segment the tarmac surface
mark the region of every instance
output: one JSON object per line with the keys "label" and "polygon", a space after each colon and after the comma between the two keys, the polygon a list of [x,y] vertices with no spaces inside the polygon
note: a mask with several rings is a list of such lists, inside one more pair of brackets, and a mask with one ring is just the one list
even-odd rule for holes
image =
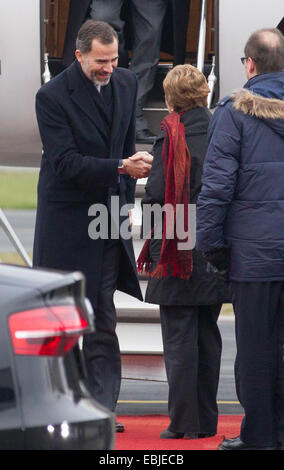
{"label": "tarmac surface", "polygon": [[[116,414],[123,415],[160,414],[167,414],[167,404],[168,388],[163,368],[160,364],[158,377],[149,379],[135,377],[135,372],[129,377],[124,375]],[[230,313],[220,315],[219,325],[222,336],[223,346],[220,380],[218,394],[218,405],[220,414],[242,414],[242,409],[236,397],[234,378],[235,343],[234,330],[234,316]],[[130,343],[134,341],[139,349],[139,340],[151,337],[151,345],[148,345],[148,353],[151,349],[162,362],[162,352],[160,326],[158,321],[149,324],[141,322],[137,323],[133,322],[118,322],[117,330],[121,348],[123,354],[127,354],[132,347]],[[13,210],[3,210],[6,216],[26,251],[31,255],[33,242],[35,219],[35,211],[27,210],[23,211]],[[0,166],[3,165],[7,169],[19,170],[24,169],[38,171],[41,159],[34,155],[29,158],[9,160],[0,158]],[[8,237],[0,227],[0,259],[12,254],[18,256]],[[118,292],[115,297],[116,304],[132,308],[133,299]],[[144,357],[142,346],[140,359],[145,360],[145,368],[147,369],[149,361],[147,351]],[[152,312],[153,306],[142,302],[137,308],[145,308]],[[137,146],[137,150],[142,150],[142,146]]]}
{"label": "tarmac surface", "polygon": [[[160,326],[159,321],[147,323],[134,320],[131,323],[127,321],[118,322],[117,330],[122,354],[137,352],[140,356],[139,360],[145,363],[146,374],[147,378],[139,372],[134,363],[130,376],[124,374],[117,410],[118,415],[167,414],[167,404],[168,388],[162,363],[162,344]],[[236,396],[234,380],[235,339],[234,332],[234,318],[227,307],[227,313],[221,315],[219,321],[219,327],[222,335],[223,347],[220,380],[218,395],[219,414],[242,414],[242,409]],[[35,219],[35,211],[26,211],[4,210],[5,214],[27,252],[31,255],[32,249]],[[117,292],[115,296],[116,305],[124,309],[141,311],[147,309],[151,312],[158,307],[135,300],[125,294]],[[0,229],[0,259],[15,251],[3,230]],[[152,361],[149,357],[150,353],[160,358],[158,373],[151,374]],[[142,284],[142,291],[146,286],[146,280]]]}
{"label": "tarmac surface", "polygon": [[[123,378],[121,391],[117,408],[117,414],[122,415],[167,414],[167,408],[168,386],[166,380],[138,380]],[[233,415],[244,413],[238,401],[236,394],[234,380],[235,339],[234,334],[234,317],[230,316],[222,316],[219,320],[219,326],[222,337],[223,346],[219,387],[217,397],[219,413]],[[122,351],[125,344],[124,339],[123,324],[118,324],[118,333]],[[159,331],[161,326],[157,323],[156,328],[156,347],[161,340]],[[135,339],[139,341],[139,338],[143,337],[143,325],[140,325]],[[125,325],[125,331],[129,329],[129,325]],[[145,356],[145,364],[148,360]]]}

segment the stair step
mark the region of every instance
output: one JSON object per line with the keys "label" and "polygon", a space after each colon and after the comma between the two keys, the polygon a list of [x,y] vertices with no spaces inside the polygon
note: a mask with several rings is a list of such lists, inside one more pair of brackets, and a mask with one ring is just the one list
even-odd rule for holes
{"label": "stair step", "polygon": [[163,354],[161,353],[154,354],[150,353],[145,354],[145,353],[134,354],[121,352],[122,372],[122,379],[143,380],[165,382],[167,382],[167,380]]}
{"label": "stair step", "polygon": [[[135,197],[137,198],[141,198],[144,196],[145,190],[145,186],[147,182],[147,178],[140,178],[142,179],[138,179],[136,185]],[[137,153],[139,151],[146,151],[150,153],[151,149],[144,149],[146,148],[136,146]]]}
{"label": "stair step", "polygon": [[152,111],[147,110],[147,107],[143,114],[148,124],[149,130],[155,134],[156,135],[162,134],[161,133],[161,131],[160,126],[161,122],[168,113],[168,111],[162,111],[158,110],[154,112]]}
{"label": "stair step", "polygon": [[[116,308],[117,314],[117,318],[119,323],[124,323],[128,322],[133,323],[142,323],[146,322],[151,323],[159,323],[160,319],[159,314],[159,306],[145,302],[139,300],[131,296],[120,291],[116,291],[114,297],[114,301]],[[147,285],[147,281],[143,280],[140,280],[140,285],[143,296],[145,299],[145,293]]]}
{"label": "stair step", "polygon": [[117,314],[117,319],[119,323],[130,323],[134,322],[139,323],[160,323],[159,308],[147,308],[143,307],[139,308],[120,308],[116,308]]}
{"label": "stair step", "polygon": [[142,324],[133,322],[134,323],[118,323],[117,328],[117,333],[119,341],[121,353],[124,354],[144,354],[159,355],[163,354],[161,328],[159,324],[147,323]]}

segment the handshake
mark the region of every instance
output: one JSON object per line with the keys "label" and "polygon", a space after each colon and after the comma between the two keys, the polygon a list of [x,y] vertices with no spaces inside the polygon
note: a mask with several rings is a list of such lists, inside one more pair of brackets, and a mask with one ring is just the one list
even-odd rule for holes
{"label": "handshake", "polygon": [[127,174],[134,178],[144,178],[148,176],[152,166],[153,156],[148,153],[149,152],[139,151],[130,157],[122,160],[123,173]]}

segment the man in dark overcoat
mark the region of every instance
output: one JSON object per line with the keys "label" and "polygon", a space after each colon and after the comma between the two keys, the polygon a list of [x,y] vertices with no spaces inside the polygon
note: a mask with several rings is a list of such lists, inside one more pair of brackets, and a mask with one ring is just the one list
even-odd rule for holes
{"label": "man in dark overcoat", "polygon": [[[135,192],[135,178],[147,176],[150,170],[152,157],[145,152],[135,154],[135,108],[137,85],[134,73],[117,67],[118,51],[117,33],[106,23],[89,20],[81,28],[78,34],[76,60],[65,70],[40,88],[36,97],[36,111],[43,149],[38,188],[38,201],[34,245],[34,266],[65,270],[80,270],[86,275],[86,293],[94,308],[96,331],[85,336],[84,346],[90,389],[96,400],[114,412],[120,388],[121,370],[119,345],[115,330],[116,326],[116,313],[113,301],[113,293],[118,289],[142,300],[138,281],[131,236],[119,236],[121,224],[127,225],[128,211],[121,210],[134,204]],[[106,209],[98,235],[94,217],[101,206]],[[114,199],[115,214],[110,210]]]}

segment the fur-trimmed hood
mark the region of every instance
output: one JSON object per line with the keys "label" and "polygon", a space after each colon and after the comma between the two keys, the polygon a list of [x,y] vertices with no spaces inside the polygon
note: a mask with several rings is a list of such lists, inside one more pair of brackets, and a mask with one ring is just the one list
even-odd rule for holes
{"label": "fur-trimmed hood", "polygon": [[244,88],[233,93],[232,97],[234,109],[243,113],[265,121],[268,126],[273,128],[279,134],[284,137],[284,72],[276,72],[278,73],[265,74],[259,75],[248,81]]}
{"label": "fur-trimmed hood", "polygon": [[284,100],[275,99],[271,98],[266,98],[260,95],[256,95],[249,90],[243,89],[237,92],[233,95],[234,107],[236,110],[241,111],[245,114],[249,114],[260,119],[284,119]]}

